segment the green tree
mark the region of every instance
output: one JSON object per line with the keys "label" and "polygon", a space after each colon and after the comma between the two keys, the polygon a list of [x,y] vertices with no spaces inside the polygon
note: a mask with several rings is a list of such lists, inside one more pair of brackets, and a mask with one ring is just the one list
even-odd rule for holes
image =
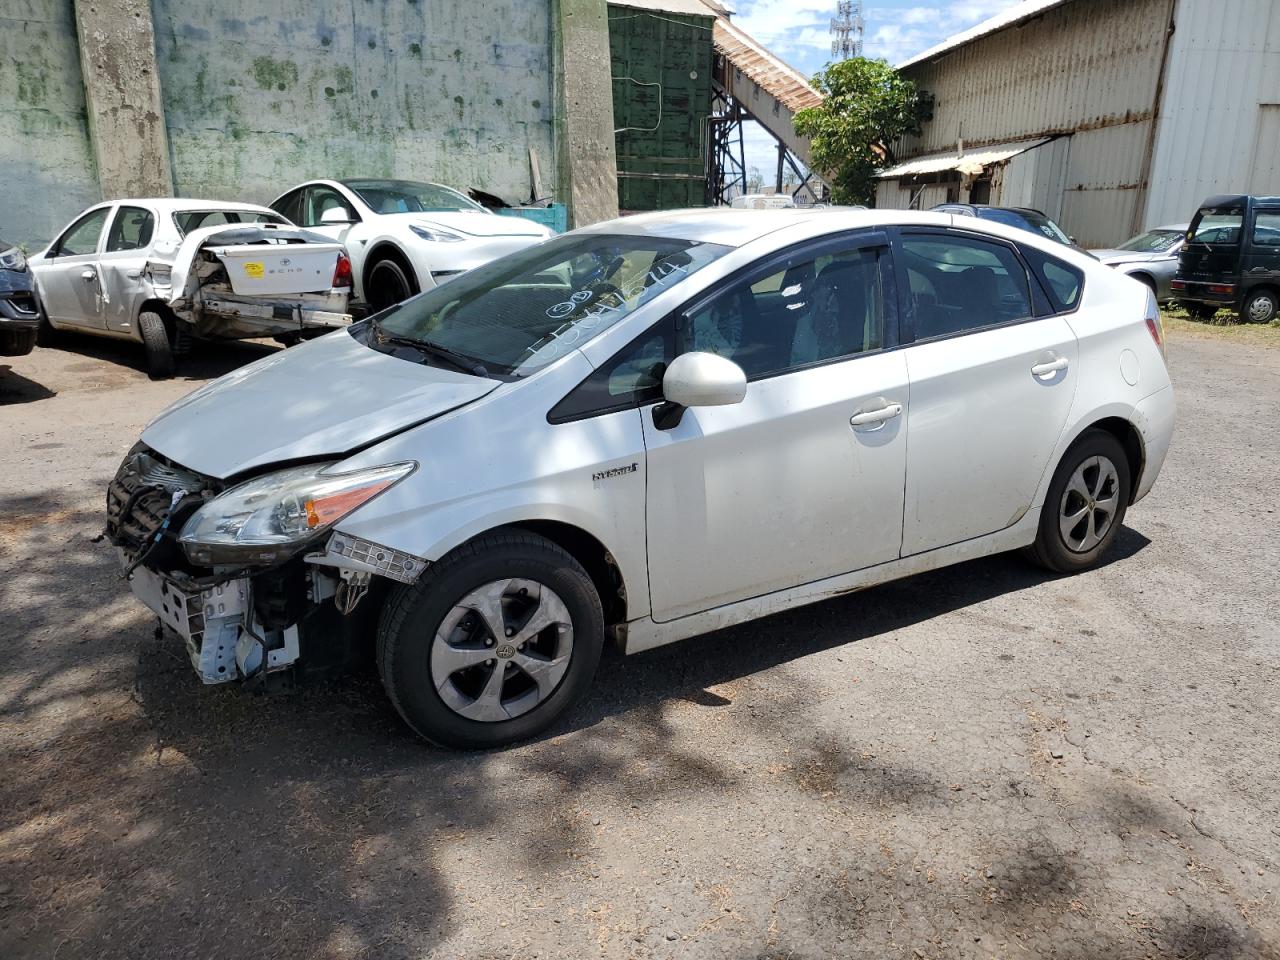
{"label": "green tree", "polygon": [[914,82],[905,78],[883,59],[854,58],[831,64],[814,77],[813,84],[825,97],[821,105],[801,110],[794,116],[794,126],[798,134],[811,139],[811,165],[831,186],[834,203],[869,203],[874,197],[874,174],[893,162],[891,144],[904,135],[919,133],[919,96]]}

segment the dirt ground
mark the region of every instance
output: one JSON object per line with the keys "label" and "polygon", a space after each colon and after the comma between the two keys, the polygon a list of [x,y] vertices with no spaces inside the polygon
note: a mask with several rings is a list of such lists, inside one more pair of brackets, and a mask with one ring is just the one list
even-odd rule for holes
{"label": "dirt ground", "polygon": [[149,383],[132,348],[89,339],[4,362],[0,383],[0,958],[580,958],[1227,958],[1280,957],[1280,580],[1280,456],[1280,350],[1255,342],[1175,335],[1170,349],[1181,414],[1174,449],[1153,495],[1131,512],[1110,564],[1077,578],[1055,579],[1011,557],[989,558],[630,658],[607,653],[590,699],[543,740],[496,754],[452,755],[418,743],[396,718],[372,673],[270,697],[199,685],[182,651],[131,598],[100,532],[104,484],[146,420],[174,397],[268,349],[249,344],[211,352],[177,382]]}

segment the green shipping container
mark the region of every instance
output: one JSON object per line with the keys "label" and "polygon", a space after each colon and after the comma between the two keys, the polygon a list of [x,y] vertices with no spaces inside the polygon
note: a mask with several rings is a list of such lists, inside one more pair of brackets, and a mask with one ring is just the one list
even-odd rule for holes
{"label": "green shipping container", "polygon": [[612,4],[608,5],[619,204],[622,211],[649,211],[706,205],[707,118],[710,112],[713,57],[712,32],[713,18],[652,11]]}

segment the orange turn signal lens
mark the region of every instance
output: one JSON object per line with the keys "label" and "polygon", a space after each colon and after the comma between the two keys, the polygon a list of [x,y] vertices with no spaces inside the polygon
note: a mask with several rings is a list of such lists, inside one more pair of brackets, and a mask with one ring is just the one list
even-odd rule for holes
{"label": "orange turn signal lens", "polygon": [[335,522],[390,486],[394,481],[380,481],[368,486],[306,501],[304,505],[307,516],[308,528],[314,528],[330,523]]}

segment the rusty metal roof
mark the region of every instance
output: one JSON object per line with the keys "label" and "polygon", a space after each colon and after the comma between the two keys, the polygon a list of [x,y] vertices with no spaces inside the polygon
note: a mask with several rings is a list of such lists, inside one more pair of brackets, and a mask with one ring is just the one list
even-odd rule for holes
{"label": "rusty metal roof", "polygon": [[823,98],[806,80],[802,74],[782,61],[757,41],[724,18],[717,18],[714,23],[713,38],[715,50],[739,70],[792,112],[822,104]]}

